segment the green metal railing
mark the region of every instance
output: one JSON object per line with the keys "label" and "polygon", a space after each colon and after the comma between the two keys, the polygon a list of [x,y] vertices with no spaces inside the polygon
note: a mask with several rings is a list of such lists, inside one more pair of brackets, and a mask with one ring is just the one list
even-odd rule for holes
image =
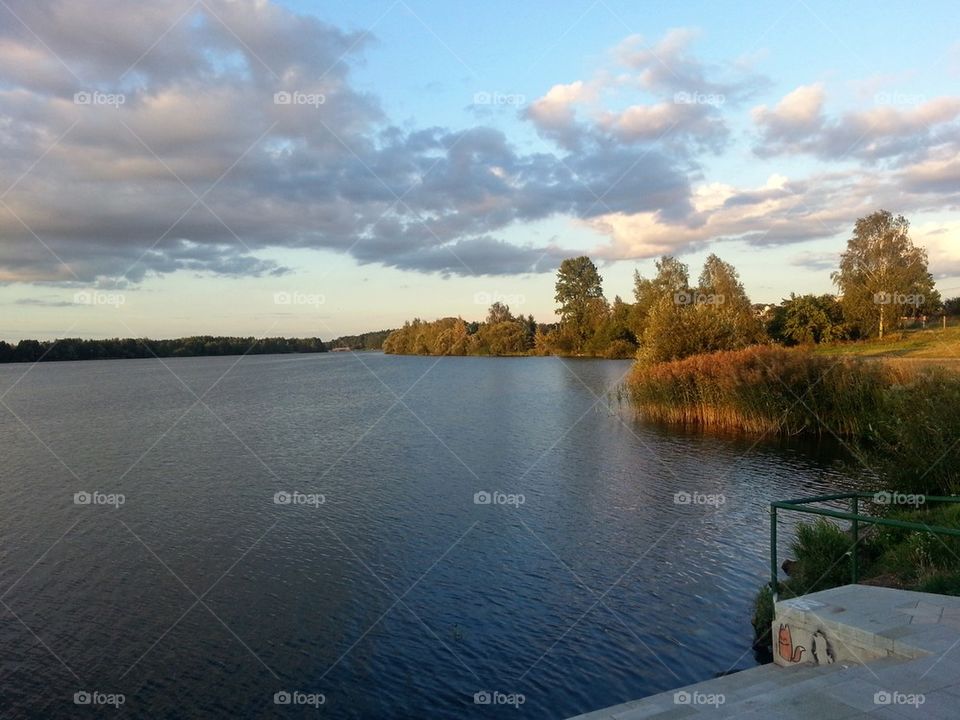
{"label": "green metal railing", "polygon": [[[921,523],[860,514],[860,500],[868,500],[880,505],[878,498],[885,495],[894,500],[903,493],[873,492],[850,492],[840,494],[824,495],[807,498],[773,502],[770,505],[770,535],[771,557],[770,565],[771,575],[770,584],[774,601],[777,601],[779,582],[778,577],[779,569],[777,555],[777,546],[778,510],[799,512],[850,521],[851,525],[852,544],[849,553],[851,560],[851,582],[857,584],[859,577],[859,566],[857,550],[860,523],[866,523],[900,528],[936,534],[960,537],[960,529],[926,525]],[[807,507],[811,504],[836,501],[849,500],[850,512],[824,508]],[[934,502],[960,503],[960,496],[938,496],[916,495],[923,498],[923,504]]]}

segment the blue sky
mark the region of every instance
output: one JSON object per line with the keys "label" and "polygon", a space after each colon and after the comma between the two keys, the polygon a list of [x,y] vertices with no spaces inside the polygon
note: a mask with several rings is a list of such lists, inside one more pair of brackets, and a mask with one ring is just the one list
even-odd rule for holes
{"label": "blue sky", "polygon": [[[710,251],[735,264],[755,301],[775,301],[791,292],[830,292],[829,271],[857,217],[881,206],[909,217],[945,296],[960,295],[960,93],[960,38],[957,6],[946,3],[788,3],[491,2],[487,3],[171,0],[144,10],[112,0],[80,0],[70,5],[21,1],[0,10],[0,296],[0,338],[207,334],[335,335],[396,326],[412,316],[482,318],[488,298],[507,298],[518,311],[553,320],[553,271],[564,255],[590,253],[601,267],[608,297],[631,295],[633,270],[650,273],[656,256],[669,251],[690,264],[694,276]],[[324,99],[278,106],[275,92]]]}

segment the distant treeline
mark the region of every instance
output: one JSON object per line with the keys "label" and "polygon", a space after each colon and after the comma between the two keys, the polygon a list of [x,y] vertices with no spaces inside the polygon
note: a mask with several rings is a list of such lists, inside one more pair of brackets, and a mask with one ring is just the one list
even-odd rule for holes
{"label": "distant treeline", "polygon": [[185,338],[162,340],[123,338],[90,340],[75,338],[66,338],[53,341],[21,340],[15,346],[0,340],[0,363],[22,362],[149,358],[240,355],[250,354],[317,353],[328,351],[326,345],[318,338],[268,338],[198,336]]}
{"label": "distant treeline", "polygon": [[330,349],[337,348],[348,348],[352,350],[381,350],[385,340],[394,330],[380,330],[354,335],[346,335],[333,340],[328,343]]}

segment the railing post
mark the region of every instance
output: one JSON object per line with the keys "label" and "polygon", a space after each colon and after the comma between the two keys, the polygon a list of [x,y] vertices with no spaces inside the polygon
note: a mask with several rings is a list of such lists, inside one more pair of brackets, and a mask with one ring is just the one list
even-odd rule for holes
{"label": "railing post", "polygon": [[774,604],[778,597],[778,577],[777,548],[777,508],[771,503],[770,510],[770,569],[771,573],[770,580],[770,585]]}
{"label": "railing post", "polygon": [[[859,521],[853,518],[851,528],[853,543],[851,550],[851,569],[852,583],[857,585],[859,572],[858,554],[859,534]],[[851,512],[854,516],[859,515],[859,497],[855,495],[851,499]]]}

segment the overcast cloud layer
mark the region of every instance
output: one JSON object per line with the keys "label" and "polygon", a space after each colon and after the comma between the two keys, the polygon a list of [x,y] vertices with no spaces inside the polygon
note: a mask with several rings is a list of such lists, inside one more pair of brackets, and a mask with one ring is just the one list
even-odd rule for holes
{"label": "overcast cloud layer", "polygon": [[[901,212],[957,209],[960,199],[960,97],[920,98],[876,103],[858,112],[831,117],[822,85],[801,86],[768,107],[756,99],[771,83],[756,73],[707,66],[695,58],[696,34],[678,29],[659,39],[625,38],[590,78],[566,78],[520,109],[520,116],[547,144],[551,151],[525,155],[496,127],[399,129],[375,98],[352,87],[350,69],[371,41],[267,2],[215,0],[133,4],[124,0],[6,0],[0,12],[0,282],[138,282],[147,275],[186,270],[233,275],[281,274],[289,270],[268,259],[270,248],[323,248],[346,253],[358,261],[417,271],[473,275],[551,271],[570,250],[552,246],[522,246],[503,241],[504,230],[518,223],[564,215],[597,232],[599,244],[582,250],[607,259],[645,258],[699,246],[712,240],[738,238],[757,245],[801,242],[842,232],[858,216],[884,205]],[[762,187],[746,188],[705,180],[697,158],[722,155],[734,141],[733,119],[749,121],[751,147],[757,158],[808,156],[824,169],[811,177],[772,176]],[[612,104],[612,95],[636,102]]]}

